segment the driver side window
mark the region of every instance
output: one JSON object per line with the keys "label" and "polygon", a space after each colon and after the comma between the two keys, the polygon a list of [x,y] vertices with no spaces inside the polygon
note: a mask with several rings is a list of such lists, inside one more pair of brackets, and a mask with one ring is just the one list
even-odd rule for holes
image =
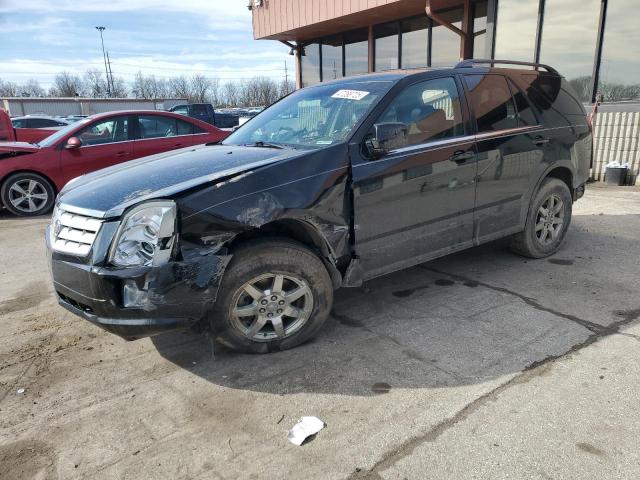
{"label": "driver side window", "polygon": [[455,81],[451,76],[422,82],[409,86],[397,96],[379,118],[375,124],[398,123],[406,125],[408,134],[404,138],[404,144],[397,147],[411,146],[427,143],[431,141],[458,137],[464,135],[464,128],[462,116],[460,99]]}
{"label": "driver side window", "polygon": [[106,144],[127,141],[129,140],[129,124],[128,117],[116,117],[105,120],[99,121],[88,126],[83,129],[75,136],[79,138],[82,146],[89,146]]}

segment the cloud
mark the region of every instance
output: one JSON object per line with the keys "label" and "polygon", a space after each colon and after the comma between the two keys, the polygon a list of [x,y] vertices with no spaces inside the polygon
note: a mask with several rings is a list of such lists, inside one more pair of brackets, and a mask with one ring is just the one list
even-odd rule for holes
{"label": "cloud", "polygon": [[159,0],[155,1],[145,0],[86,0],[82,1],[72,0],[60,0],[56,1],[44,0],[21,0],[20,2],[6,1],[0,4],[0,13],[19,13],[25,15],[32,13],[45,14],[52,12],[61,13],[100,13],[131,12],[137,11],[155,15],[166,13],[175,13],[179,15],[194,15],[200,18],[208,18],[209,27],[224,30],[233,30],[246,27],[250,23],[251,14],[241,0],[183,0],[179,2],[172,0]]}
{"label": "cloud", "polygon": [[[127,81],[132,81],[138,71],[162,78],[198,73],[223,79],[239,79],[264,76],[281,79],[284,75],[284,63],[288,62],[289,76],[293,78],[294,64],[286,48],[277,42],[253,40],[251,18],[243,0],[181,1],[160,0],[153,3],[139,0],[112,0],[108,2],[59,0],[55,2],[39,0],[25,0],[11,2],[0,0],[0,44],[8,42],[13,46],[0,52],[0,78],[20,82],[33,78],[46,85],[51,84],[56,73],[64,70],[81,76],[89,68],[104,69],[99,36],[93,26],[106,25],[105,46],[110,55],[114,75],[121,76]],[[30,22],[22,21],[27,15]]]}

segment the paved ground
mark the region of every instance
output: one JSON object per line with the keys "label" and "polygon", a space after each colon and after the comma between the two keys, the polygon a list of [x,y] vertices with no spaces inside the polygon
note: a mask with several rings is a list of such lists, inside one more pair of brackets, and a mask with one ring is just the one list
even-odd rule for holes
{"label": "paved ground", "polygon": [[[217,348],[213,359],[210,344],[196,335],[180,333],[127,343],[92,326],[57,307],[50,291],[42,235],[47,219],[19,220],[0,214],[0,475],[4,480],[33,478],[230,479],[235,478],[402,479],[451,478],[632,479],[640,477],[640,295],[640,190],[592,188],[576,206],[574,221],[563,250],[549,260],[526,261],[494,243],[370,282],[365,289],[340,291],[331,320],[317,340],[293,351],[261,356],[239,355]],[[286,441],[287,430],[303,415],[318,415],[328,425],[312,442],[297,448]]]}

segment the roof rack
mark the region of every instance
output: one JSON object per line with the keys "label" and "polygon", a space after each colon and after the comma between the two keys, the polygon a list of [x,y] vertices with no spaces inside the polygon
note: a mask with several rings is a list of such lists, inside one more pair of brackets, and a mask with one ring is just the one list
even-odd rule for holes
{"label": "roof rack", "polygon": [[512,65],[529,66],[537,68],[535,69],[542,68],[546,69],[550,73],[559,75],[559,72],[555,69],[545,64],[532,62],[517,61],[503,60],[481,59],[469,59],[459,62],[454,68],[473,68],[477,64],[488,64],[492,66],[497,64]]}

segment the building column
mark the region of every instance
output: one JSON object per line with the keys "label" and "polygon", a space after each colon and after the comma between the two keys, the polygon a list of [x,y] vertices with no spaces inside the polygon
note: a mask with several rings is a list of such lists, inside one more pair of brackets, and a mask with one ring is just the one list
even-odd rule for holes
{"label": "building column", "polygon": [[301,64],[303,47],[299,43],[294,51],[295,51],[295,77],[296,89],[302,88],[302,66]]}

